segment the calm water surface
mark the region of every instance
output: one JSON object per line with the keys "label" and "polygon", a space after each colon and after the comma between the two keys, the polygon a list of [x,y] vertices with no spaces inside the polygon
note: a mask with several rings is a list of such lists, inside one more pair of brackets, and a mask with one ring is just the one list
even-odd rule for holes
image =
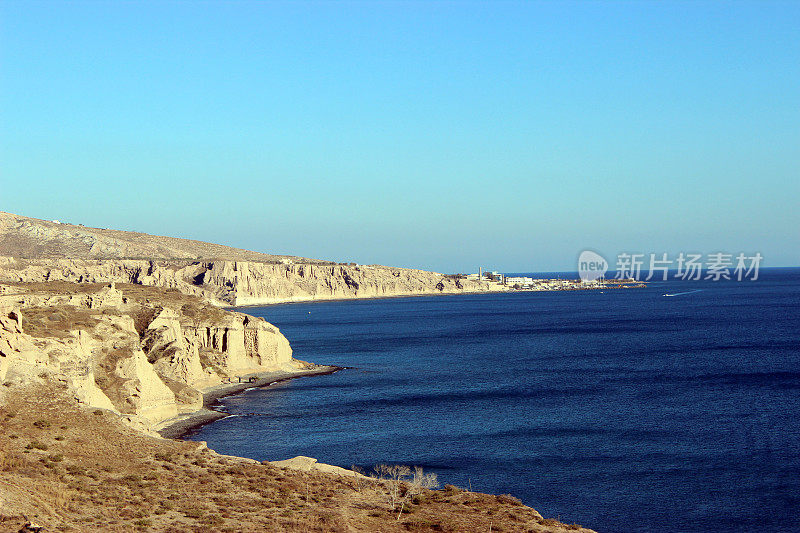
{"label": "calm water surface", "polygon": [[326,376],[301,379],[223,399],[224,409],[239,416],[223,419],[199,430],[192,438],[205,441],[218,452],[271,460],[306,455],[343,467],[396,463],[419,465],[437,473],[441,481],[485,492],[514,494],[544,514],[604,531],[800,531],[800,331],[800,269],[763,270],[758,282],[661,282],[644,289],[450,296],[297,304],[241,309],[276,324],[291,341],[296,358],[354,368]]}

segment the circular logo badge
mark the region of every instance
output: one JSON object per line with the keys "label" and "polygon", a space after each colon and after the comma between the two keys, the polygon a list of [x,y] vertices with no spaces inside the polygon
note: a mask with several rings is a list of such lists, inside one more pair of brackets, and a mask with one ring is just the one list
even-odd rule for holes
{"label": "circular logo badge", "polygon": [[590,250],[583,250],[579,256],[578,261],[578,272],[582,281],[593,281],[603,277],[608,269],[608,262],[600,255]]}

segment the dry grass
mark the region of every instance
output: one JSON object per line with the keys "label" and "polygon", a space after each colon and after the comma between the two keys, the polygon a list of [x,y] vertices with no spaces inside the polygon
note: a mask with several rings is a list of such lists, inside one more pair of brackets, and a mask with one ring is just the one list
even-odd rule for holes
{"label": "dry grass", "polygon": [[[391,489],[378,481],[370,482],[316,472],[304,473],[252,462],[243,462],[216,455],[195,443],[151,438],[121,424],[118,418],[106,412],[96,417],[91,409],[81,409],[73,404],[62,389],[37,387],[10,390],[0,412],[0,493],[0,531],[17,531],[24,521],[22,513],[47,526],[50,531],[302,531],[313,532],[358,531],[488,531],[491,523],[492,531],[551,532],[572,530],[557,521],[543,521],[539,514],[510,497],[478,494],[448,486],[443,490],[420,490],[409,499],[401,515],[387,505]],[[48,449],[25,448],[34,441]],[[407,489],[399,489],[400,498]]]}
{"label": "dry grass", "polygon": [[26,307],[23,314],[24,320],[24,332],[34,337],[45,337],[64,338],[69,336],[69,332],[75,330],[92,330],[99,322],[100,311],[76,308],[71,306],[66,306],[61,308],[53,307]]}
{"label": "dry grass", "polygon": [[[5,255],[20,258],[44,258],[95,259],[101,258],[157,260],[182,259],[178,264],[192,264],[194,259],[224,259],[236,261],[249,261],[273,263],[291,257],[295,262],[316,263],[320,261],[296,257],[274,255],[234,248],[222,245],[172,237],[150,235],[145,233],[89,227],[65,223],[59,223],[0,212],[0,247]],[[169,261],[157,261],[162,264]]]}
{"label": "dry grass", "polygon": [[15,471],[21,464],[21,459],[17,456],[2,450],[0,450],[0,471],[6,472]]}
{"label": "dry grass", "polygon": [[[200,322],[210,322],[223,320],[227,316],[225,311],[216,306],[206,303],[199,297],[182,293],[176,289],[149,286],[125,283],[115,283],[116,288],[122,292],[129,308],[133,308],[130,313],[133,318],[137,331],[142,335],[147,325],[162,307],[170,307],[189,319]],[[49,328],[62,332],[72,329],[91,329],[96,323],[99,316],[103,314],[116,313],[112,310],[97,310],[79,309],[73,306],[58,309],[51,307],[26,307],[24,314],[26,332],[36,336],[46,336]],[[64,281],[52,281],[48,282],[3,282],[21,293],[57,296],[70,296],[96,293],[106,287],[108,283],[76,283]],[[36,334],[29,332],[29,327],[36,327]],[[30,324],[31,319],[36,323]]]}
{"label": "dry grass", "polygon": [[159,307],[170,307],[179,312],[181,316],[199,322],[211,322],[224,320],[227,315],[225,311],[216,306],[204,303],[200,298],[182,293],[176,289],[163,288],[133,284],[127,284],[117,283],[116,288],[121,291],[129,303],[142,306],[142,317],[133,316],[138,330],[141,326],[140,334],[152,318],[156,314]]}
{"label": "dry grass", "polygon": [[[442,490],[429,490],[433,480],[390,465],[384,468],[390,480],[372,481],[315,472],[305,473],[222,457],[200,447],[197,443],[152,438],[123,425],[120,419],[107,411],[79,408],[65,391],[53,384],[3,389],[4,402],[0,407],[0,531],[18,531],[24,522],[23,514],[46,526],[48,531],[366,531],[496,531],[555,532],[575,529],[553,520],[548,521],[510,495],[497,496],[474,493],[448,485]],[[124,311],[134,317],[137,332],[123,331],[106,315],[117,311],[79,309],[71,306],[23,309],[25,331],[36,336],[63,337],[78,329],[103,333],[106,348],[95,356],[94,374],[120,412],[130,411],[123,397],[114,393],[120,386],[115,370],[119,359],[146,340],[143,330],[162,307],[176,308],[190,322],[216,322],[225,318],[225,312],[177,291],[117,283],[126,300]],[[44,284],[17,284],[20,290],[61,295],[98,292],[104,285],[51,282]]]}

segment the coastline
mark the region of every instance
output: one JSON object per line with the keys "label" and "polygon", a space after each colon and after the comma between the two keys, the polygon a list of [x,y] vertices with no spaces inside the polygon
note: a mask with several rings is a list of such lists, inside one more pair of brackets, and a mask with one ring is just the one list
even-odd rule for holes
{"label": "coastline", "polygon": [[311,368],[292,371],[281,370],[248,374],[237,377],[247,380],[255,378],[252,382],[223,383],[199,390],[203,396],[203,408],[189,413],[184,413],[166,420],[157,425],[155,430],[161,437],[169,439],[180,439],[195,430],[209,423],[230,416],[217,408],[219,399],[239,393],[249,389],[258,388],[265,388],[273,384],[297,378],[332,374],[346,368],[332,365],[315,365]]}
{"label": "coastline", "polygon": [[218,454],[198,442],[157,438],[129,426],[122,418],[109,411],[85,408],[66,390],[51,380],[43,383],[16,384],[6,390],[0,414],[0,448],[5,467],[1,475],[0,531],[199,531],[334,531],[406,533],[410,530],[441,531],[522,531],[595,533],[576,524],[547,519],[512,496],[483,494],[448,485],[444,490],[421,488],[416,502],[392,503],[393,480],[371,482],[347,470],[320,464],[307,456],[274,463]]}
{"label": "coastline", "polygon": [[486,290],[477,290],[414,292],[393,294],[373,295],[364,296],[354,295],[297,296],[282,298],[257,298],[249,297],[238,299],[236,304],[221,303],[216,305],[225,310],[239,310],[254,307],[263,307],[301,303],[332,302],[363,300],[374,300],[425,297],[476,295],[487,295],[492,294],[501,295],[514,293],[592,291],[617,290],[646,287],[648,282],[637,281],[610,284],[606,286],[570,287],[541,289],[534,289],[528,288],[516,289],[512,287],[500,286]]}
{"label": "coastline", "polygon": [[247,298],[233,305],[229,304],[223,304],[218,307],[228,310],[233,310],[241,308],[256,307],[262,307],[287,304],[302,303],[328,302],[362,300],[373,300],[418,297],[447,296],[473,295],[492,294],[506,294],[515,290],[511,289],[494,289],[492,290],[470,290],[447,292],[434,291],[428,292],[414,292],[383,295],[355,296],[329,295],[319,296],[300,296],[284,298]]}

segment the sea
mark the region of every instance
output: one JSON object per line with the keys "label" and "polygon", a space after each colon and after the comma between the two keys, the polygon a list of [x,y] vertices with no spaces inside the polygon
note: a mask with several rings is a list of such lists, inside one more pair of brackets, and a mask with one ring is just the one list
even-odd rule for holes
{"label": "sea", "polygon": [[[645,288],[631,289],[436,296],[300,303],[238,309],[276,324],[291,342],[296,359],[348,367],[331,375],[301,378],[223,398],[221,409],[233,415],[200,428],[191,437],[222,453],[273,461],[305,454],[328,464],[369,469],[378,464],[418,465],[438,476],[439,481],[482,492],[514,495],[544,515],[604,532],[800,531],[800,269],[762,269],[756,281],[653,281]],[[547,274],[575,279],[575,273]]]}

